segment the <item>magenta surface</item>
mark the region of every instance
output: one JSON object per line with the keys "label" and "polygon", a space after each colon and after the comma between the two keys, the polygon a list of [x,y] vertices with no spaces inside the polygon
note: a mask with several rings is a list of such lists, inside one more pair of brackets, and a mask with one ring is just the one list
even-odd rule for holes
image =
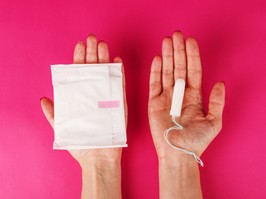
{"label": "magenta surface", "polygon": [[206,166],[200,170],[204,199],[249,199],[266,198],[265,180],[266,176],[266,52],[266,0],[245,1],[241,0],[171,0],[167,1],[139,0],[100,0],[96,1],[82,0],[71,1],[55,0],[0,0],[0,171],[0,199],[76,199],[80,198],[81,182],[81,172],[79,166],[67,151],[52,151],[53,130],[44,118],[39,103],[39,98],[43,96],[52,97],[52,87],[50,69],[50,64],[71,64],[74,46],[79,39],[84,41],[89,33],[94,33],[99,39],[108,42],[111,56],[121,56],[125,65],[127,97],[129,111],[128,132],[128,148],[123,149],[122,165],[123,169],[123,199],[158,199],[158,168],[157,159],[150,133],[147,116],[148,88],[150,65],[154,55],[161,54],[161,42],[164,37],[173,33],[176,29],[180,29],[186,37],[193,36],[197,39],[200,47],[203,67],[203,97],[206,108],[211,87],[216,81],[223,80],[226,86],[226,106],[224,112],[223,129],[201,158]]}

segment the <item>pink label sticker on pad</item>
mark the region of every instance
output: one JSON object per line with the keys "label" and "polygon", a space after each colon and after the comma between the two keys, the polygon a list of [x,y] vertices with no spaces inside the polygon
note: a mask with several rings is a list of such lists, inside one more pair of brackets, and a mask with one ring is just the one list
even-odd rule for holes
{"label": "pink label sticker on pad", "polygon": [[99,101],[98,104],[98,108],[116,108],[120,107],[120,101],[118,100],[111,100],[107,101]]}

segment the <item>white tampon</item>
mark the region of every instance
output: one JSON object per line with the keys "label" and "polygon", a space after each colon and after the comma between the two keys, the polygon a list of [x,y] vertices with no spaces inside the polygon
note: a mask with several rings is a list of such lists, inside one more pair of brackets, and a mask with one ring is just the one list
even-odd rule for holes
{"label": "white tampon", "polygon": [[170,131],[175,130],[178,132],[183,129],[183,126],[176,121],[175,118],[181,116],[181,113],[184,95],[185,87],[185,80],[181,78],[178,78],[175,83],[174,87],[174,91],[172,99],[172,103],[170,113],[171,117],[172,115],[172,120],[175,125],[169,128],[164,132],[164,136],[165,140],[169,146],[170,145],[173,148],[177,150],[181,151],[187,154],[192,155],[197,162],[202,166],[204,165],[201,159],[193,152],[173,145],[168,139],[168,135]]}
{"label": "white tampon", "polygon": [[173,95],[171,108],[170,113],[171,116],[175,117],[179,117],[181,114],[183,100],[185,87],[185,83],[184,79],[180,78],[178,78],[175,83],[174,87],[174,91]]}

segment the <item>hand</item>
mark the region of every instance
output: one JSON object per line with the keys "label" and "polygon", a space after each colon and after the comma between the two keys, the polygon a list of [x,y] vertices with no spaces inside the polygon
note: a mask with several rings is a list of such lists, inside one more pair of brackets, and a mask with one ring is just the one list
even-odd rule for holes
{"label": "hand", "polygon": [[[90,35],[87,39],[87,45],[85,51],[85,46],[82,41],[77,43],[74,51],[73,62],[77,64],[90,63],[109,63],[110,61],[108,46],[105,42],[97,42],[95,35]],[[70,154],[80,163],[81,167],[88,165],[89,161],[93,159],[105,160],[112,161],[120,161],[122,149],[120,148],[109,148],[107,149],[95,149],[73,150],[69,150]],[[44,114],[48,121],[53,128],[54,125],[54,109],[53,102],[45,97],[41,99],[41,106]],[[125,94],[125,88],[124,71],[122,67],[123,75],[124,98],[125,110],[125,117],[127,122],[127,108]],[[118,57],[114,58],[114,62],[120,63],[123,61]]]}
{"label": "hand", "polygon": [[189,37],[185,43],[182,33],[177,31],[173,34],[172,38],[168,37],[163,40],[162,47],[162,57],[156,56],[152,62],[150,78],[150,89],[148,109],[150,128],[157,153],[159,158],[177,157],[179,155],[184,153],[173,148],[166,143],[163,136],[164,131],[170,127],[174,126],[170,114],[174,83],[177,78],[182,78],[186,81],[186,85],[182,109],[181,117],[177,118],[177,122],[182,125],[185,129],[169,132],[169,141],[175,146],[180,147],[193,152],[200,156],[219,132],[222,127],[222,113],[224,105],[225,91],[224,83],[220,82],[216,83],[213,88],[210,95],[208,112],[206,115],[202,102],[201,85],[202,75],[202,71],[198,45],[195,39]]}

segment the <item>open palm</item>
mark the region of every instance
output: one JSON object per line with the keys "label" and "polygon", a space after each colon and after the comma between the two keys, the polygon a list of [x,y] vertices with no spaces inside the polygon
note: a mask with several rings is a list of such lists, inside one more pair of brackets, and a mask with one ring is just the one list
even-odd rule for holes
{"label": "open palm", "polygon": [[[95,35],[90,35],[87,39],[86,46],[81,42],[77,43],[74,51],[73,62],[77,64],[90,63],[109,63],[110,61],[108,46],[105,42],[97,42]],[[71,154],[81,165],[86,164],[92,159],[112,159],[116,160],[121,158],[121,154],[122,150],[121,148],[110,148],[106,149],[92,149],[72,150],[68,150]],[[54,127],[54,108],[52,100],[45,97],[41,99],[41,105],[43,112],[51,126]],[[125,97],[125,88],[124,71],[123,74],[123,79],[124,95],[125,113],[125,117],[127,121],[127,109]],[[118,57],[114,58],[114,62],[118,62],[120,63],[123,61]]]}
{"label": "open palm", "polygon": [[209,109],[207,114],[205,113],[202,102],[201,87],[202,71],[198,45],[194,38],[188,38],[185,43],[182,33],[178,31],[174,33],[172,38],[170,37],[165,38],[162,45],[162,57],[156,56],[153,61],[151,68],[150,81],[150,90],[148,111],[149,117],[149,121],[153,139],[157,152],[159,158],[165,158],[175,156],[180,152],[169,146],[164,139],[163,132],[175,124],[171,121],[170,111],[171,107],[174,83],[177,78],[182,78],[186,81],[186,85],[181,117],[177,118],[177,121],[185,128],[177,131],[171,131],[169,134],[169,140],[174,145],[194,152],[199,156],[200,156],[222,128],[222,113],[224,105],[225,88],[223,82],[219,82],[215,84],[211,92],[209,103]]}

